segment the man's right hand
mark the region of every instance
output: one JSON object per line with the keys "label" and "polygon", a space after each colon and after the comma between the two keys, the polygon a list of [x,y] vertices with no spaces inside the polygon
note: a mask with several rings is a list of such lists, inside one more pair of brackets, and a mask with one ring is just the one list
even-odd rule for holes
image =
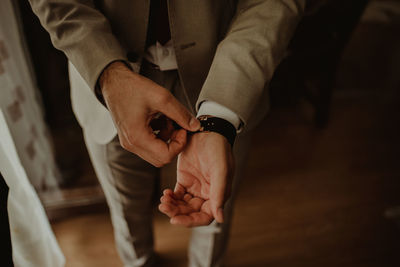
{"label": "man's right hand", "polygon": [[[185,129],[191,131],[197,131],[200,127],[200,123],[169,91],[143,76],[137,74],[132,71],[122,62],[114,62],[105,69],[100,77],[99,82],[104,99],[113,119],[118,132],[119,139],[122,147],[131,152],[136,154],[156,167],[160,167],[172,161],[173,158],[181,152],[186,144],[187,138]],[[156,136],[150,126],[151,120],[160,112],[181,126],[184,129],[174,130],[170,133],[170,141],[166,142]]]}

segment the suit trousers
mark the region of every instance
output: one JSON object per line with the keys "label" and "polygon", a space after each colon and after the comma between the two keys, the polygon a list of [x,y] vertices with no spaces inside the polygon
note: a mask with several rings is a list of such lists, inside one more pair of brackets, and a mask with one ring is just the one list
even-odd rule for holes
{"label": "suit trousers", "polygon": [[[85,141],[94,168],[104,192],[110,211],[118,253],[126,267],[147,266],[155,266],[155,256],[153,246],[152,215],[154,209],[153,204],[154,194],[159,190],[155,190],[160,170],[133,154],[123,149],[120,145],[117,137],[107,144],[99,144],[92,140],[89,135],[84,133]],[[233,203],[243,171],[248,152],[251,134],[248,132],[244,134],[239,134],[234,145],[235,169],[235,174],[231,196],[225,206],[225,223],[219,224],[213,221],[209,226],[193,227],[189,249],[189,266],[198,267],[221,266],[223,257],[227,244],[232,215]],[[192,110],[180,82],[177,70],[165,71],[160,71],[147,64],[143,64],[141,74],[149,78],[172,92],[179,101]]]}

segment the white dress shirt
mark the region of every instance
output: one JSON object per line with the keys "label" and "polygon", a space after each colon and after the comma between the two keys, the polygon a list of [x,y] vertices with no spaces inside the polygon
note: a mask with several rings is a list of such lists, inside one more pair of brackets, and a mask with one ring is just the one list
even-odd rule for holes
{"label": "white dress shirt", "polygon": [[[177,62],[175,52],[173,45],[172,40],[170,40],[164,45],[162,45],[158,42],[148,48],[144,57],[148,61],[158,66],[161,71],[164,71],[177,69]],[[213,101],[205,101],[201,103],[197,116],[198,117],[202,115],[209,115],[220,118],[224,119],[232,124],[237,129],[239,129],[241,125],[241,121],[237,114],[228,108]]]}

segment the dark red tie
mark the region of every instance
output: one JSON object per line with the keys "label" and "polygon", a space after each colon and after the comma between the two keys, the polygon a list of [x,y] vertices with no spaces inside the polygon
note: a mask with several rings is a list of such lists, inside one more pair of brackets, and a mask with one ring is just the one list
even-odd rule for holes
{"label": "dark red tie", "polygon": [[163,45],[171,39],[168,15],[168,11],[167,0],[151,0],[149,20],[148,35],[147,42],[147,46],[153,45],[157,41]]}

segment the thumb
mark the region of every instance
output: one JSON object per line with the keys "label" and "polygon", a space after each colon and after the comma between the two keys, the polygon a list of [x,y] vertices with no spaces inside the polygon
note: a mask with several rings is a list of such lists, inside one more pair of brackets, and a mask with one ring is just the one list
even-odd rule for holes
{"label": "thumb", "polygon": [[170,96],[167,102],[168,104],[160,106],[157,110],[161,112],[169,118],[174,121],[183,128],[189,131],[196,131],[200,128],[200,124],[199,120],[194,117],[174,96],[170,95]]}
{"label": "thumb", "polygon": [[210,199],[211,211],[213,215],[213,216],[218,223],[222,223],[224,219],[223,213],[223,209],[225,197],[226,183],[226,175],[221,175],[217,176],[212,178],[214,178],[210,186]]}

